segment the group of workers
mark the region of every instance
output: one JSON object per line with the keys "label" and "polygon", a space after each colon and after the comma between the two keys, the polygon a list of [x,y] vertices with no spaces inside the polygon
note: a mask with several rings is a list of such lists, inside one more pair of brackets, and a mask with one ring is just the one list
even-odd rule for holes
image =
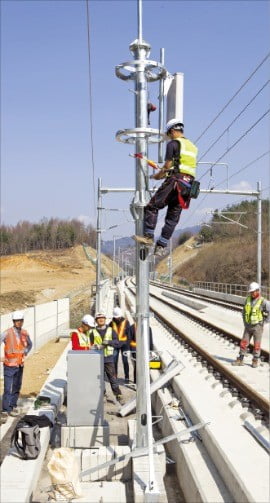
{"label": "group of workers", "polygon": [[[72,347],[73,350],[85,350],[94,349],[103,350],[104,354],[104,372],[111,386],[112,391],[119,403],[123,406],[124,400],[118,382],[118,368],[119,354],[121,353],[124,371],[124,379],[127,384],[129,381],[129,370],[128,351],[135,355],[136,350],[136,330],[135,325],[130,326],[129,320],[124,317],[121,309],[118,306],[113,309],[113,316],[110,323],[106,325],[106,315],[102,312],[97,313],[94,317],[89,314],[83,316],[81,324],[79,328],[71,333]],[[136,367],[134,364],[134,384],[136,381]],[[133,358],[135,360],[135,356]]]}
{"label": "group of workers", "polygon": [[[125,381],[129,383],[129,365],[127,352],[131,351],[134,368],[134,383],[136,383],[136,324],[130,325],[119,307],[115,307],[113,311],[113,317],[110,323],[106,325],[106,315],[101,312],[97,313],[94,318],[89,314],[84,315],[79,328],[71,332],[72,350],[83,350],[96,349],[104,351],[104,370],[112,389],[113,393],[120,404],[125,404],[117,379],[119,353],[121,352],[124,370]],[[0,341],[4,346],[4,356],[0,358],[3,363],[4,389],[2,399],[1,424],[5,423],[9,415],[14,417],[20,414],[17,404],[22,384],[24,362],[32,347],[32,343],[28,332],[23,329],[24,315],[23,311],[15,311],[12,315],[13,326],[4,331],[0,337]],[[254,339],[252,367],[257,368],[260,362],[261,346],[264,324],[270,322],[270,303],[261,295],[259,283],[253,282],[249,285],[248,292],[242,311],[244,326],[244,330],[240,345],[240,354],[231,365],[238,366],[244,365],[244,360],[250,341]],[[152,331],[150,327],[149,334],[149,350],[153,349]]]}

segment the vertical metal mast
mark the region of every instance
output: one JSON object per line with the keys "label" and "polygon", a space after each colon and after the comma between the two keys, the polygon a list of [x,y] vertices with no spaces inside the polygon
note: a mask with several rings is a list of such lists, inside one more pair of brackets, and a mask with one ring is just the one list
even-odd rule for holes
{"label": "vertical metal mast", "polygon": [[[149,366],[149,249],[143,245],[136,244],[136,330],[137,352],[136,362],[137,372],[137,395],[136,414],[137,420],[136,447],[148,447],[149,471],[149,478],[147,487],[145,491],[145,501],[157,501],[159,493],[156,486],[154,470],[153,442]],[[147,60],[151,47],[142,37],[142,0],[138,0],[137,4],[138,10],[138,38],[131,43],[129,49],[134,56],[134,60],[116,66],[116,75],[123,80],[134,79],[135,89],[135,128],[118,131],[115,136],[120,142],[135,144],[135,153],[142,153],[144,157],[148,157],[148,144],[163,141],[163,136],[159,130],[148,127],[147,105],[148,97],[148,88],[147,83],[159,80],[166,77],[166,71],[161,63]],[[136,158],[136,184],[135,195],[131,205],[131,212],[135,221],[135,231],[137,235],[143,235],[143,228],[144,208],[150,198],[148,190],[148,167],[145,160]]]}
{"label": "vertical metal mast", "polygon": [[[137,447],[143,447],[149,444],[147,423],[151,416],[147,418],[147,380],[149,383],[149,368],[147,368],[149,346],[148,342],[149,320],[149,285],[146,279],[149,278],[149,271],[148,250],[137,245],[136,248],[136,286],[137,344],[137,384],[137,435],[136,439]],[[142,22],[141,1],[138,2],[138,40],[136,40],[130,45],[130,49],[133,53],[135,60],[137,60],[136,70],[135,91],[135,119],[137,128],[147,128],[147,98],[148,94],[144,60],[149,54],[151,46],[142,40]],[[136,159],[136,194],[134,203],[136,207],[137,218],[135,223],[136,229],[136,234],[143,235],[143,227],[144,207],[147,203],[148,195],[146,191],[148,187],[148,167],[144,160]],[[144,134],[143,133],[136,138],[136,152],[142,152],[146,157],[148,145]]]}
{"label": "vertical metal mast", "polygon": [[258,193],[257,200],[258,207],[257,212],[257,281],[259,285],[261,285],[262,257],[262,209],[261,188],[261,181],[257,182],[257,189]]}
{"label": "vertical metal mast", "polygon": [[97,225],[96,248],[96,297],[95,306],[96,312],[100,311],[100,290],[101,284],[100,286],[101,280],[101,209],[102,205],[101,184],[101,178],[99,178],[98,181],[98,191],[97,214]]}

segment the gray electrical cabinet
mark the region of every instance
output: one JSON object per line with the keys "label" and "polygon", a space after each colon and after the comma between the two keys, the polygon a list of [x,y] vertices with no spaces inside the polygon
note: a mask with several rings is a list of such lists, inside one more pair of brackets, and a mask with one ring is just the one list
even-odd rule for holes
{"label": "gray electrical cabinet", "polygon": [[103,425],[104,419],[104,407],[103,403],[104,395],[104,359],[102,351],[92,350],[86,351],[72,350],[67,353],[67,426],[92,426]]}

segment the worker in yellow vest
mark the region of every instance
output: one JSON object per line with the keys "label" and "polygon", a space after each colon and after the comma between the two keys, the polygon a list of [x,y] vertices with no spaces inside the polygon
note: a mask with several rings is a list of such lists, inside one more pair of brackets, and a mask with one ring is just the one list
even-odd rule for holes
{"label": "worker in yellow vest", "polygon": [[91,346],[90,337],[90,330],[95,327],[95,323],[94,318],[89,314],[85,314],[82,319],[80,327],[72,332],[71,331],[72,350],[89,350]]}
{"label": "worker in yellow vest", "polygon": [[90,331],[90,339],[94,349],[103,350],[104,354],[104,366],[105,374],[111,386],[112,391],[120,405],[124,405],[124,400],[116,378],[114,360],[113,356],[114,348],[118,347],[118,340],[116,332],[110,326],[106,324],[106,315],[102,312],[98,312],[95,316],[96,327]]}
{"label": "worker in yellow vest", "polygon": [[148,204],[144,208],[144,236],[133,236],[136,241],[146,246],[152,246],[154,243],[154,231],[157,223],[158,211],[167,205],[167,212],[165,218],[165,222],[155,246],[154,254],[162,257],[165,253],[167,245],[180,218],[182,209],[188,209],[191,197],[196,198],[199,192],[199,182],[195,181],[197,160],[197,148],[191,141],[184,137],[184,126],[180,119],[171,119],[166,126],[166,134],[171,140],[167,145],[164,166],[155,174],[149,177],[156,180],[166,179],[153,196]]}
{"label": "worker in yellow vest", "polygon": [[251,339],[253,336],[254,344],[252,367],[254,368],[258,367],[261,350],[261,343],[264,325],[264,323],[269,323],[270,319],[270,303],[263,298],[260,293],[260,287],[258,283],[253,282],[249,285],[248,294],[242,311],[244,326],[244,331],[242,339],[240,343],[240,352],[238,358],[231,365],[238,366],[244,365],[244,357]]}

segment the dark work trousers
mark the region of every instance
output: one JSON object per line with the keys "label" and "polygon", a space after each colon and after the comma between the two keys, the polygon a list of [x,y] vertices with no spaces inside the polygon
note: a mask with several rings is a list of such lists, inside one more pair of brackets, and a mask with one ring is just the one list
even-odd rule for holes
{"label": "dark work trousers", "polygon": [[16,367],[4,365],[4,391],[2,401],[2,407],[3,411],[9,412],[16,407],[22,383],[23,371],[23,366]]}
{"label": "dark work trousers", "polygon": [[165,224],[162,229],[161,236],[164,240],[163,245],[168,242],[172,235],[176,226],[179,221],[182,209],[179,203],[177,190],[174,185],[181,175],[176,174],[165,179],[165,180],[146,206],[144,210],[144,234],[154,235],[154,231],[157,223],[158,215],[158,211],[166,206],[168,207],[165,219]]}
{"label": "dark work trousers", "polygon": [[240,357],[242,358],[245,356],[247,349],[248,346],[252,337],[253,337],[254,342],[253,357],[254,359],[258,359],[260,358],[261,348],[261,343],[263,331],[263,323],[257,323],[259,324],[252,325],[248,325],[245,327],[242,339],[240,343]]}
{"label": "dark work trousers", "polygon": [[125,355],[123,353],[129,350],[129,345],[128,343],[124,343],[121,347],[117,348],[114,348],[114,354],[113,352],[115,368],[116,376],[118,375],[118,365],[119,353],[121,352],[122,359],[124,370],[125,379],[129,379],[129,368],[128,357]]}
{"label": "dark work trousers", "polygon": [[120,395],[121,395],[121,391],[117,383],[117,381],[115,373],[115,366],[113,361],[111,362],[104,362],[104,367],[105,373],[110,384],[113,392],[115,396]]}

